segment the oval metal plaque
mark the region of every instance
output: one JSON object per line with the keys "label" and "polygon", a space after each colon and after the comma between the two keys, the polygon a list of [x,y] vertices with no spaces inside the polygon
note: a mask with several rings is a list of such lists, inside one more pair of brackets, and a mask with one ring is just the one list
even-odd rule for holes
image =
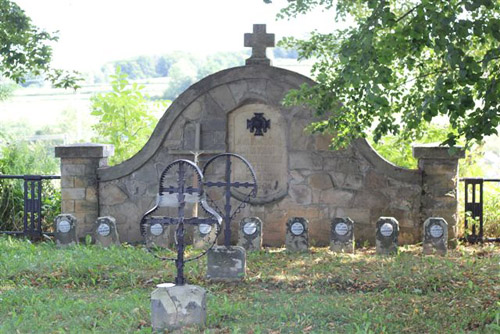
{"label": "oval metal plaque", "polygon": [[150,231],[152,235],[158,236],[162,234],[163,232],[163,226],[161,224],[155,223],[157,224],[153,224],[150,228]]}
{"label": "oval metal plaque", "polygon": [[335,232],[337,235],[344,236],[348,233],[348,227],[346,223],[341,223],[343,222],[339,223],[335,226]]}
{"label": "oval metal plaque", "polygon": [[109,225],[105,223],[101,223],[98,227],[97,232],[100,236],[104,236],[104,237],[109,235],[111,230]]}
{"label": "oval metal plaque", "polygon": [[305,229],[303,224],[298,222],[296,222],[291,225],[291,233],[296,236],[302,235]]}
{"label": "oval metal plaque", "polygon": [[201,234],[205,235],[210,233],[212,229],[212,226],[208,224],[200,224],[199,226],[199,230]]}
{"label": "oval metal plaque", "polygon": [[257,229],[257,224],[254,222],[250,222],[245,224],[244,223],[243,232],[247,235],[252,235],[256,233]]}
{"label": "oval metal plaque", "polygon": [[441,225],[435,224],[430,227],[430,233],[433,238],[439,238],[443,236],[443,228]]}
{"label": "oval metal plaque", "polygon": [[388,223],[385,223],[381,226],[380,231],[381,235],[385,237],[388,237],[392,235],[393,233],[393,227],[392,225]]}
{"label": "oval metal plaque", "polygon": [[71,227],[70,222],[66,220],[63,220],[59,222],[57,227],[59,232],[64,233],[66,233],[70,231]]}

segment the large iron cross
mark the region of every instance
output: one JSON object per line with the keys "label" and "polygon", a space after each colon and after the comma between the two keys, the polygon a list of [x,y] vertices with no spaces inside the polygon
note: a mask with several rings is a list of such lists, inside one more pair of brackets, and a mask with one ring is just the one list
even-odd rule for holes
{"label": "large iron cross", "polygon": [[[203,193],[202,185],[202,174],[198,167],[190,161],[186,160],[176,160],[169,165],[162,174],[160,183],[160,196],[166,193],[173,194],[177,194],[178,206],[178,212],[177,217],[148,217],[158,209],[159,203],[145,214],[142,219],[141,224],[152,226],[159,223],[163,227],[170,225],[177,225],[176,235],[177,249],[177,259],[169,259],[175,261],[177,269],[177,276],[175,280],[175,285],[183,285],[187,282],[184,277],[184,266],[186,261],[184,257],[185,246],[184,239],[185,231],[184,224],[198,226],[202,224],[214,225],[220,222],[221,218],[212,211],[210,212],[215,218],[198,218],[200,217],[185,218],[185,207],[186,201],[185,194],[199,194],[200,200]],[[178,166],[177,185],[165,187],[162,183],[168,171],[176,166]],[[188,167],[193,170],[194,177],[199,179],[199,187],[186,186],[186,174]]]}
{"label": "large iron cross", "polygon": [[[225,153],[212,158],[206,164],[203,171],[205,173],[208,167],[214,160],[222,157],[226,157],[225,166],[225,176],[223,182],[218,182],[204,181],[204,187],[219,187],[224,189],[225,203],[224,208],[223,216],[223,220],[225,225],[224,232],[224,244],[226,247],[230,247],[231,233],[230,225],[232,218],[232,205],[231,207],[232,188],[253,188],[249,196],[255,196],[257,189],[257,185],[254,171],[250,164],[241,156],[231,153]],[[231,157],[235,157],[243,161],[248,166],[249,172],[252,176],[254,182],[231,182],[231,165],[232,167]]]}
{"label": "large iron cross", "polygon": [[270,60],[266,56],[266,47],[275,47],[275,35],[266,33],[266,24],[253,24],[253,33],[244,33],[244,47],[252,47],[252,54],[250,58],[246,60],[246,65],[270,65]]}

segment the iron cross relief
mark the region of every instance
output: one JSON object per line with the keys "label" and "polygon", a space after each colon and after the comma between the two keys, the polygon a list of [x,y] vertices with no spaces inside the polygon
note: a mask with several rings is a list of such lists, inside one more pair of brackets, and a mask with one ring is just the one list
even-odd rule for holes
{"label": "iron cross relief", "polygon": [[275,35],[266,33],[266,24],[253,24],[253,33],[244,33],[244,47],[252,47],[252,54],[250,58],[246,60],[246,65],[270,65],[270,60],[266,56],[266,47],[275,47]]}

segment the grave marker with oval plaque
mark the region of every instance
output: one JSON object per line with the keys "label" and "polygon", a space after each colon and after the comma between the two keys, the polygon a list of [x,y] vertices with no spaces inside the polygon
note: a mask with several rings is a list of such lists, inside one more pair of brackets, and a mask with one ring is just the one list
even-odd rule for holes
{"label": "grave marker with oval plaque", "polygon": [[432,217],[427,219],[424,223],[424,234],[423,247],[423,253],[427,255],[432,254],[437,254],[444,255],[447,253],[448,231],[448,224],[443,218],[439,217]]}
{"label": "grave marker with oval plaque", "polygon": [[330,249],[335,252],[354,253],[354,222],[349,218],[340,218],[338,217],[333,219],[331,226],[331,236]]}
{"label": "grave marker with oval plaque", "polygon": [[108,247],[112,245],[119,245],[120,243],[118,234],[116,226],[116,222],[115,218],[108,216],[103,217],[98,217],[95,223],[94,237],[97,245],[104,247]]}
{"label": "grave marker with oval plaque", "polygon": [[393,217],[380,217],[376,224],[376,250],[377,254],[387,255],[397,253],[398,247],[399,225],[398,221]]}
{"label": "grave marker with oval plaque", "polygon": [[61,214],[56,217],[54,223],[55,234],[56,244],[59,247],[64,247],[79,243],[76,235],[76,229],[77,221],[75,217],[69,214]]}
{"label": "grave marker with oval plaque", "polygon": [[293,217],[288,220],[287,224],[285,240],[286,248],[289,251],[295,252],[300,251],[306,251],[309,249],[308,234],[308,222],[305,218],[301,217]]}
{"label": "grave marker with oval plaque", "polygon": [[259,251],[262,247],[262,221],[257,217],[246,217],[240,221],[239,227],[240,225],[238,240],[238,245],[244,248],[248,251]]}

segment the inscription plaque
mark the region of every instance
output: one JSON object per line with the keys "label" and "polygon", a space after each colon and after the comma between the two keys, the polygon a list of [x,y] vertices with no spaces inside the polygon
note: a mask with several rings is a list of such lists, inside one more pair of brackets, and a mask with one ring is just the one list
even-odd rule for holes
{"label": "inscription plaque", "polygon": [[151,234],[157,236],[161,235],[163,232],[163,226],[160,224],[153,224],[150,229]]}
{"label": "inscription plaque", "polygon": [[430,233],[433,238],[440,238],[442,235],[443,237],[443,230],[442,226],[438,225],[439,224],[435,224],[430,227]]}
{"label": "inscription plaque", "polygon": [[255,222],[249,222],[244,225],[243,230],[246,235],[253,235],[257,230],[257,226]]}
{"label": "inscription plaque", "polygon": [[69,222],[67,220],[63,220],[58,223],[58,231],[62,233],[66,233],[70,231],[71,226]]}
{"label": "inscription plaque", "polygon": [[335,227],[335,233],[338,235],[343,236],[347,234],[348,232],[348,228],[347,224],[343,223],[338,223]]}
{"label": "inscription plaque", "polygon": [[291,225],[291,230],[292,234],[296,235],[297,236],[302,235],[304,231],[304,225],[302,223],[296,222]]}
{"label": "inscription plaque", "polygon": [[[282,198],[287,194],[288,188],[288,158],[286,142],[286,122],[278,110],[270,106],[262,104],[247,104],[231,112],[228,117],[228,135],[229,151],[244,156],[253,167],[257,178],[259,189],[256,197],[250,199],[250,203],[260,204],[270,202]],[[252,118],[257,113],[263,113],[273,126],[272,128],[268,130],[265,136],[256,136],[246,129],[247,120]],[[247,171],[243,168],[235,168],[233,176],[234,180],[239,180],[246,177]],[[234,192],[237,198],[239,197],[236,189]]]}
{"label": "inscription plaque", "polygon": [[201,234],[206,235],[210,233],[212,229],[212,226],[208,224],[200,224],[199,226],[199,230]]}
{"label": "inscription plaque", "polygon": [[385,223],[381,226],[380,231],[381,235],[385,237],[388,237],[392,235],[393,231],[393,227],[392,225],[388,223]]}
{"label": "inscription plaque", "polygon": [[110,226],[108,224],[102,223],[98,226],[98,227],[97,231],[100,236],[108,236],[110,233]]}

